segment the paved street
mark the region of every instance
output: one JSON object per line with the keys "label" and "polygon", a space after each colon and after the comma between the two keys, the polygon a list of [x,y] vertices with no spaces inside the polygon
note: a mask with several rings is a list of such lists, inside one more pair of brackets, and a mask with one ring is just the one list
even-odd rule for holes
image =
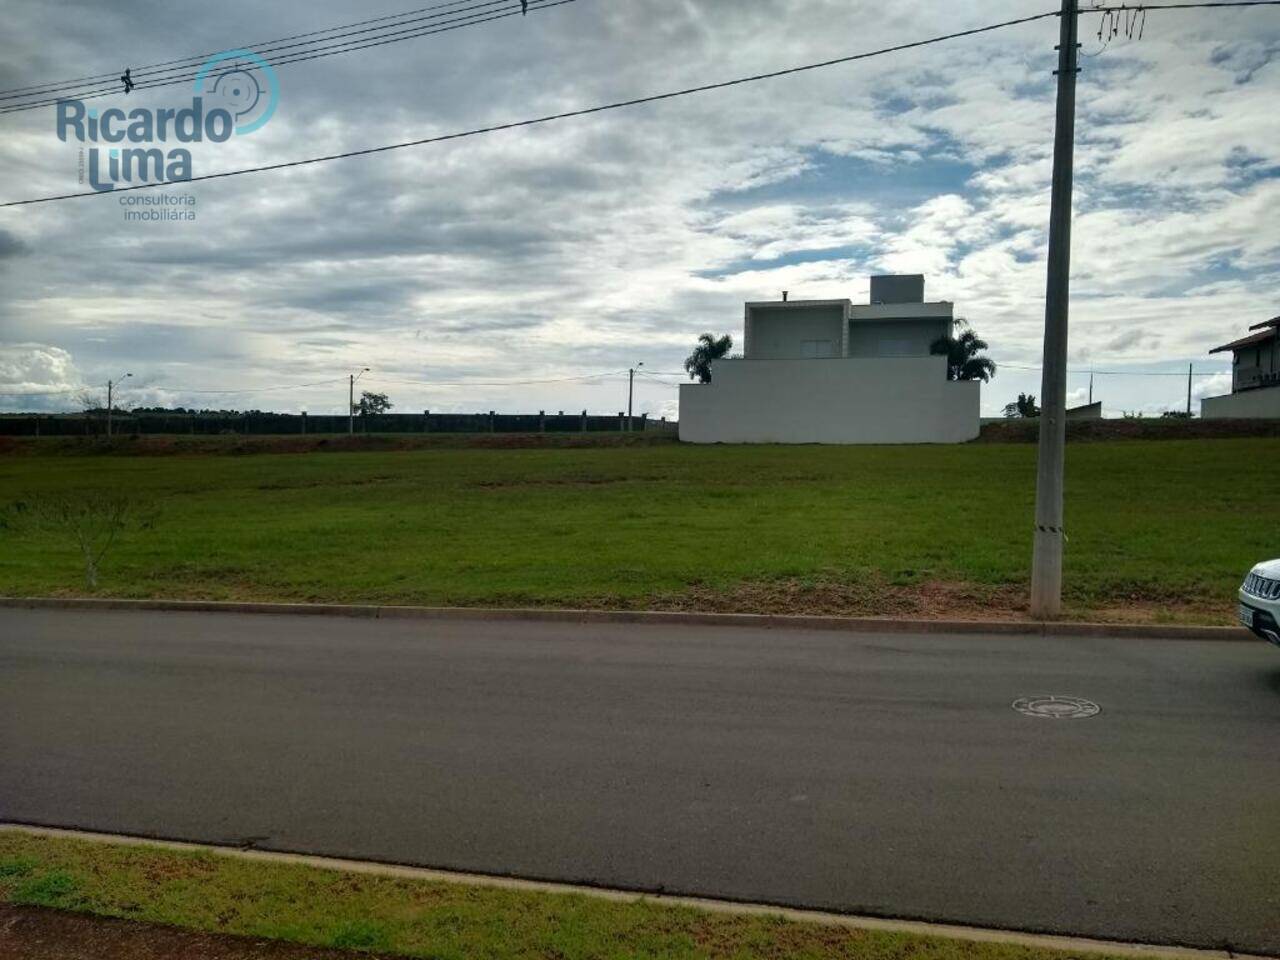
{"label": "paved street", "polygon": [[[405,862],[422,865],[972,924],[1280,953],[1280,651],[1262,643],[882,635],[734,628],[342,619],[214,614],[0,610],[0,819]],[[1087,697],[1102,709],[1088,720],[1025,717],[1010,706],[1021,696]]]}

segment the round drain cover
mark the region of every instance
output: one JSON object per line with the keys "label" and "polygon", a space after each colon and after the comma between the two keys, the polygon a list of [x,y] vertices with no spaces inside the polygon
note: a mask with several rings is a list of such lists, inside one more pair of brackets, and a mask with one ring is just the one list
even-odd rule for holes
{"label": "round drain cover", "polygon": [[1080,698],[1063,696],[1036,696],[1019,698],[1013,702],[1012,707],[1026,716],[1054,719],[1081,719],[1093,717],[1101,711],[1099,705],[1091,701]]}

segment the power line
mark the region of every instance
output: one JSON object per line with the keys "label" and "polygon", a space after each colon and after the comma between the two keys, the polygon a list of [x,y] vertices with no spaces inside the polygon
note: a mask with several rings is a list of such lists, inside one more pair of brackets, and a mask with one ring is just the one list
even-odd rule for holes
{"label": "power line", "polygon": [[[1159,376],[1176,377],[1184,379],[1189,375],[1185,372],[1124,371],[1120,370],[1069,369],[1067,373],[1075,375],[1120,376]],[[1039,372],[1042,368],[1038,366],[1023,365],[1001,362],[997,362],[997,369],[1012,369]],[[1228,374],[1230,370],[1195,372],[1192,376],[1201,377],[1210,377]]]}
{"label": "power line", "polygon": [[677,387],[682,384],[666,379],[661,378],[665,376],[669,377],[682,376],[685,375],[667,374],[656,374],[648,371],[637,369],[637,373],[645,377],[655,383],[667,387]]}
{"label": "power line", "polygon": [[[459,7],[470,0],[451,0],[449,2],[337,26],[239,46],[261,53],[301,46],[309,46],[360,34],[387,30],[391,27],[447,16],[439,13],[425,17],[413,17],[414,14]],[[29,98],[77,89],[85,85],[112,82],[111,88],[85,93],[75,99],[89,99],[118,92],[113,72],[59,81],[53,81],[0,91],[0,100]],[[1166,10],[1268,6],[1280,5],[1280,0],[1225,0],[1215,2],[1096,6],[1083,9],[1079,13],[1140,12],[1147,10]],[[183,64],[194,65],[223,50],[146,65],[138,68],[133,75],[145,77],[164,72],[173,73],[175,69],[161,69]],[[362,43],[327,53],[279,61],[270,65],[275,66],[381,45],[381,43]],[[0,106],[0,113],[15,112],[56,103],[58,98],[23,104]],[[453,9],[449,13],[466,13],[480,8],[497,6],[505,0],[489,0],[461,10]],[[140,90],[194,79],[193,74],[162,83],[150,82],[136,85]],[[398,39],[409,39],[444,31],[440,30],[398,31],[409,35]],[[459,25],[468,26],[516,15],[516,11],[498,16],[475,20]],[[322,38],[281,46],[272,46],[309,37]],[[351,29],[380,22],[386,25],[362,30]],[[528,9],[559,4],[539,4],[535,1]]]}
{"label": "power line", "polygon": [[[134,392],[144,389],[164,390],[180,394],[219,395],[244,395],[300,389],[331,384],[346,381],[345,377],[307,383],[280,385],[272,387],[250,388],[239,390],[224,390],[194,389],[138,384],[132,388]],[[99,389],[96,385],[86,385],[59,391],[31,392],[0,392],[0,397],[18,397],[22,398],[71,395]]]}
{"label": "power line", "polygon": [[[512,10],[507,12],[484,15],[474,14],[441,22],[448,25],[421,26],[382,34],[378,36],[290,54],[268,63],[272,68],[386,45],[452,31],[521,15],[523,10]],[[67,99],[85,100],[118,94],[120,86],[114,85],[73,95],[64,94],[28,102],[0,106],[0,114],[15,113],[51,105]],[[191,82],[199,75],[199,71],[191,71],[172,78],[158,78],[135,84],[134,89],[143,90]],[[528,9],[532,11],[543,10],[575,2],[575,0],[533,0]],[[493,7],[508,0],[487,0],[476,7]],[[256,64],[246,64],[243,69],[248,73],[261,69]]]}
{"label": "power line", "polygon": [[1146,10],[1167,10],[1264,6],[1280,6],[1280,0],[1223,0],[1223,2],[1159,3],[1141,3],[1132,5],[1083,7],[1078,10],[1081,15],[1100,12],[1130,12]]}
{"label": "power line", "polygon": [[[895,45],[876,50],[749,76],[534,118],[498,124],[471,130],[299,160],[282,162],[192,177],[182,181],[164,181],[116,188],[113,192],[122,192],[183,184],[279,170],[376,154],[402,149],[462,139],[485,134],[527,127],[672,99],[816,70],[990,32],[1059,15],[1057,11],[1049,11],[962,31]],[[86,191],[0,203],[0,208],[11,207],[100,195],[99,191]]]}
{"label": "power line", "polygon": [[[466,10],[450,12],[466,14],[440,23],[449,25],[422,26],[388,32],[358,41],[343,41],[327,47],[314,47],[315,41],[288,46],[312,46],[311,50],[300,51],[269,62],[269,67],[282,66],[414,39],[522,15],[522,9],[484,15],[473,11],[508,4],[510,0],[485,0]],[[66,99],[86,100],[120,93],[118,80],[109,86],[72,95],[65,93],[50,97],[43,93],[32,93],[27,96],[39,96],[45,99],[16,104],[0,105],[0,113],[13,113],[51,105]],[[190,82],[200,74],[189,66],[162,71],[172,75],[180,70],[187,71],[177,76],[155,77],[148,81],[135,84],[134,89],[150,89]],[[576,0],[558,0],[554,2],[534,0],[528,9],[537,10],[563,5]],[[243,66],[246,71],[255,71],[261,68],[252,64]],[[418,20],[437,19],[446,15],[438,14]],[[342,40],[340,35],[325,40]],[[370,31],[354,31],[351,35]]]}
{"label": "power line", "polygon": [[[235,44],[224,49],[251,49],[260,54],[276,45],[326,34],[334,34],[310,43],[319,43],[363,32],[353,28],[399,20],[390,27],[412,22],[414,15],[464,6],[472,0],[450,0],[446,2],[383,16],[262,41]],[[1131,12],[1146,9],[1175,10],[1180,9],[1221,8],[1280,5],[1280,0],[1229,0],[1229,2],[1164,3],[1112,6],[1093,6],[1081,9],[1080,13]],[[21,94],[43,94],[71,88],[81,84],[114,81],[117,74],[113,71],[105,73],[0,90],[0,100],[12,99]],[[175,65],[200,63],[224,51],[218,50],[140,66],[133,71],[133,76],[148,76]],[[499,0],[478,6],[491,6]],[[418,20],[430,19],[419,16]]]}
{"label": "power line", "polygon": [[252,394],[309,388],[309,387],[324,386],[347,381],[346,376],[307,383],[282,385],[273,387],[255,388],[240,390],[223,390],[191,389],[168,387],[153,387],[153,389],[162,389],[177,393],[208,395],[235,395]]}
{"label": "power line", "polygon": [[[388,21],[430,11],[459,6],[472,0],[450,0],[447,2],[385,16],[269,40],[238,44],[223,49],[258,48],[326,33],[339,32],[373,23]],[[55,90],[79,83],[106,81],[116,79],[116,74],[111,72],[59,81],[48,81],[39,84],[0,90],[0,99],[6,99],[13,95],[28,91]],[[134,71],[134,76],[150,74],[161,68],[188,62],[201,62],[224,51],[214,51],[141,66]]]}
{"label": "power line", "polygon": [[627,373],[626,369],[588,375],[541,379],[482,381],[454,381],[402,379],[372,376],[365,379],[371,382],[429,386],[506,386],[588,381],[620,376]]}

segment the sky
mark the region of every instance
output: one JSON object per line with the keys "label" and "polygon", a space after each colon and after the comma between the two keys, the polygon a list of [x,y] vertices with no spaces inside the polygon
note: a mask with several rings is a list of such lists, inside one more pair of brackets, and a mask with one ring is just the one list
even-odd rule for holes
{"label": "sky", "polygon": [[[924,273],[927,300],[948,300],[988,343],[999,372],[982,391],[983,415],[995,415],[1022,391],[1038,393],[1054,107],[1056,17],[987,34],[671,101],[331,163],[163,188],[164,195],[193,198],[194,221],[129,221],[119,192],[0,211],[0,410],[70,410],[128,371],[120,404],[345,413],[348,374],[369,367],[357,387],[387,393],[398,411],[624,410],[628,368],[641,364],[635,411],[676,418],[683,360],[702,331],[741,337],[744,300],[866,298],[872,273]],[[1188,364],[1195,364],[1194,397],[1229,392],[1228,359],[1207,353],[1280,310],[1280,7],[1150,12],[1140,37],[1098,41],[1099,13],[1082,16],[1072,275],[1069,402],[1087,399],[1090,371],[1143,371],[1164,376],[1096,376],[1093,390],[1108,416],[1183,408]],[[278,108],[258,131],[191,146],[196,175],[450,133],[834,58],[1049,10],[1053,0],[940,4],[906,0],[580,0],[455,31],[277,68]],[[406,11],[413,2],[62,2],[9,0],[0,48],[0,90],[105,73]],[[0,115],[0,202],[78,191],[79,143],[58,141],[52,107]],[[94,100],[99,107],[189,107],[189,85]]]}

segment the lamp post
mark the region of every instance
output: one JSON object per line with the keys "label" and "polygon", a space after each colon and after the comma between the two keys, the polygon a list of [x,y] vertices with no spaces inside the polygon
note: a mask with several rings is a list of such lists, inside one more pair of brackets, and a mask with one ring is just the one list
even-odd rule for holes
{"label": "lamp post", "polygon": [[628,394],[627,417],[627,432],[633,432],[633,418],[632,414],[634,383],[634,378],[637,368],[644,366],[643,362],[639,362],[634,367],[629,369],[629,383]]}
{"label": "lamp post", "polygon": [[127,372],[116,381],[108,380],[108,396],[106,426],[106,434],[109,439],[112,435],[112,422],[113,400],[113,394],[115,383],[126,378],[132,377],[132,374]]}
{"label": "lamp post", "polygon": [[354,435],[354,383],[362,376],[364,372],[369,372],[370,368],[363,368],[357,373],[349,375],[349,435]]}

